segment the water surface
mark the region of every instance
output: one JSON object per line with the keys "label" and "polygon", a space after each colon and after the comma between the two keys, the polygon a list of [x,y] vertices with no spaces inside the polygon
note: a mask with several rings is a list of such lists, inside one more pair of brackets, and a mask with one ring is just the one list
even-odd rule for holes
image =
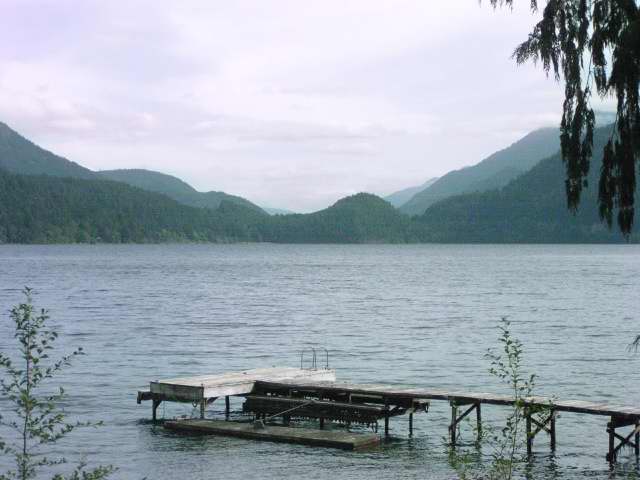
{"label": "water surface", "polygon": [[[509,317],[516,335],[524,342],[527,366],[538,374],[539,394],[637,405],[640,401],[639,360],[624,349],[640,328],[640,246],[438,246],[159,245],[153,246],[0,246],[0,346],[4,351],[12,342],[7,310],[21,300],[20,290],[25,284],[35,288],[37,305],[48,308],[66,350],[81,344],[88,353],[58,379],[70,394],[65,408],[71,414],[105,421],[104,428],[81,431],[55,451],[77,459],[75,451],[85,452],[91,460],[118,465],[117,478],[181,479],[242,478],[368,479],[372,477],[453,479],[444,442],[449,413],[447,404],[435,401],[428,415],[416,417],[415,437],[408,440],[406,418],[391,419],[393,440],[377,450],[357,453],[221,438],[176,436],[148,423],[151,404],[135,405],[136,391],[155,379],[277,365],[299,366],[299,351],[308,346],[327,347],[340,380],[501,392],[503,387],[487,373],[486,349],[496,345],[499,318]],[[604,459],[607,447],[606,418],[564,414],[557,421],[557,455],[550,456],[546,437],[536,438],[533,478],[606,478],[611,474]],[[167,417],[195,413],[191,405],[162,405],[158,413]],[[635,462],[629,452],[622,455],[621,469],[634,470]],[[500,408],[485,407],[484,416],[500,418]],[[215,403],[208,414],[217,415],[222,406]],[[472,441],[470,426],[462,437]]]}

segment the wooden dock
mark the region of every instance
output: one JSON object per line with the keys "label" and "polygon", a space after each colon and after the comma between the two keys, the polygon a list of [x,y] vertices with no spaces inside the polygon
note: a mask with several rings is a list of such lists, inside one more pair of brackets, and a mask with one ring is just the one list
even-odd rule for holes
{"label": "wooden dock", "polygon": [[164,427],[174,431],[188,433],[209,434],[275,442],[289,443],[312,446],[335,448],[345,450],[360,450],[378,445],[381,439],[378,435],[366,433],[355,433],[342,430],[338,431],[268,425],[261,429],[256,429],[252,423],[203,419],[191,419],[187,420],[169,421],[165,422]]}
{"label": "wooden dock", "polygon": [[[401,402],[432,400],[448,401],[451,407],[451,422],[449,426],[449,436],[451,445],[455,446],[460,423],[464,418],[475,410],[478,431],[481,431],[481,404],[509,406],[514,405],[514,397],[487,393],[415,388],[403,388],[398,386],[373,384],[356,384],[337,382],[322,382],[258,381],[253,391],[265,395],[281,395],[294,392],[307,398],[377,398],[386,405]],[[531,453],[535,436],[542,431],[549,433],[551,450],[556,450],[556,416],[558,412],[566,412],[610,417],[607,427],[609,447],[606,457],[608,461],[614,462],[620,449],[626,445],[633,448],[637,457],[640,453],[640,408],[630,406],[575,400],[558,400],[550,397],[535,396],[524,399],[526,423],[527,449]],[[533,413],[541,410],[546,412],[546,417],[541,420],[534,418]],[[628,426],[634,427],[626,435],[622,435],[616,430]],[[388,422],[385,423],[385,433],[388,433]]]}
{"label": "wooden dock", "polygon": [[[409,414],[409,434],[413,434],[413,414],[420,412],[427,412],[431,401],[447,401],[451,408],[451,421],[449,425],[450,444],[455,447],[462,420],[475,411],[477,430],[481,431],[481,405],[513,406],[516,400],[510,396],[462,391],[418,388],[404,388],[400,386],[375,384],[359,384],[336,382],[335,371],[327,369],[274,368],[250,370],[244,372],[174,379],[152,382],[149,391],[138,392],[138,403],[144,400],[153,400],[153,417],[155,421],[157,406],[163,401],[191,402],[200,405],[203,419],[206,405],[221,397],[225,396],[227,418],[229,414],[229,396],[237,395],[246,398],[242,410],[258,419],[267,419],[278,416],[287,424],[293,418],[318,419],[322,430],[325,420],[349,424],[355,423],[377,426],[379,418],[384,420],[384,435],[389,435],[389,419],[398,415]],[[534,438],[543,431],[549,435],[551,450],[556,448],[556,414],[562,412],[610,417],[607,424],[608,444],[607,460],[613,463],[622,447],[633,447],[636,456],[640,456],[640,407],[576,400],[562,400],[546,397],[534,396],[525,399],[527,451],[532,452]],[[619,430],[627,427],[632,428],[623,434]]]}
{"label": "wooden dock", "polygon": [[137,404],[150,399],[153,403],[152,410],[152,416],[155,421],[157,408],[163,401],[200,404],[201,418],[204,418],[206,406],[221,397],[225,397],[228,404],[228,396],[242,396],[251,393],[257,380],[282,381],[336,381],[335,370],[325,369],[279,368],[274,367],[248,370],[239,372],[168,379],[151,382],[149,391],[138,391]]}

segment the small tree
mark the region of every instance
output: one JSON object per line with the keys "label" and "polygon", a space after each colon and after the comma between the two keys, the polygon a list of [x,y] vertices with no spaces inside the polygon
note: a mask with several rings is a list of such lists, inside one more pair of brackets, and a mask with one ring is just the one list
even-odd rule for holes
{"label": "small tree", "polygon": [[[489,425],[483,427],[480,443],[488,442],[492,450],[491,463],[487,465],[480,461],[474,461],[474,455],[467,452],[451,452],[450,463],[463,480],[470,478],[496,480],[512,480],[519,466],[526,462],[527,432],[523,425],[526,421],[526,416],[533,413],[527,403],[527,398],[533,395],[535,384],[535,374],[525,375],[523,365],[523,346],[520,340],[513,337],[510,328],[510,323],[506,318],[502,318],[499,328],[500,332],[499,342],[501,347],[497,350],[489,349],[486,356],[490,363],[489,373],[507,385],[514,400],[506,420],[504,427],[498,429]],[[535,413],[539,415],[550,410],[551,404],[547,407],[537,407]]]}
{"label": "small tree", "polygon": [[511,337],[510,322],[503,317],[499,327],[501,351],[488,350],[486,357],[492,362],[489,372],[507,385],[514,400],[513,406],[507,418],[505,426],[501,430],[491,432],[494,450],[492,454],[493,458],[490,477],[498,479],[512,479],[514,472],[514,468],[526,458],[525,450],[527,441],[526,434],[523,436],[523,425],[526,414],[526,399],[532,396],[535,384],[535,374],[526,375],[523,371],[523,346],[519,339]]}
{"label": "small tree", "polygon": [[[11,309],[10,314],[15,330],[14,337],[17,341],[16,351],[12,354],[0,352],[0,369],[3,373],[0,383],[0,395],[12,408],[2,409],[0,416],[0,426],[7,431],[12,431],[11,439],[0,439],[0,452],[13,458],[16,466],[0,475],[0,480],[18,479],[23,480],[31,479],[48,473],[44,470],[67,462],[65,458],[49,458],[43,453],[43,449],[61,439],[77,428],[96,424],[89,422],[67,423],[64,411],[57,405],[65,396],[64,388],[60,387],[55,394],[42,392],[44,384],[71,363],[72,358],[83,354],[82,347],[56,361],[50,359],[49,355],[58,336],[57,332],[47,327],[46,322],[49,317],[44,309],[37,312],[33,305],[31,288],[24,288],[25,301]],[[99,480],[107,477],[115,469],[110,466],[101,466],[91,470],[85,470],[86,464],[81,463],[67,476],[59,473],[51,476],[53,480]]]}

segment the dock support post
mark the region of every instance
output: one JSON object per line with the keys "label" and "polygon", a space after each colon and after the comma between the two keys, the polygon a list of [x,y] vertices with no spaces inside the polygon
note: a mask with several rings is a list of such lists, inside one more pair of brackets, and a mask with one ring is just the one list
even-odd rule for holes
{"label": "dock support post", "polygon": [[608,452],[606,456],[606,460],[610,463],[615,463],[615,429],[612,421],[607,423],[607,432],[609,435],[609,447]]}
{"label": "dock support post", "polygon": [[[480,401],[476,401],[459,403],[451,400],[451,421],[449,428],[450,443],[452,447],[456,447],[457,439],[458,426],[463,419],[475,409],[476,411],[476,415],[478,434],[478,438],[480,438],[481,432],[481,405]],[[469,407],[458,417],[458,406],[467,405]]]}
{"label": "dock support post", "polygon": [[458,420],[457,417],[457,406],[455,402],[451,402],[451,423],[449,429],[450,443],[452,447],[456,447],[456,433]]}
{"label": "dock support post", "polygon": [[319,422],[319,426],[322,431],[324,428],[325,421],[324,417],[320,417]]}
{"label": "dock support post", "polygon": [[389,410],[388,401],[389,400],[385,399],[384,414],[385,427],[384,425],[385,433],[385,438],[388,438],[389,434]]}
{"label": "dock support post", "polygon": [[555,452],[556,448],[556,419],[555,410],[551,409],[550,415],[550,432],[549,430],[550,438],[550,447],[552,452]]}
{"label": "dock support post", "polygon": [[156,422],[157,420],[157,409],[160,404],[161,404],[161,400],[153,399],[152,402],[152,418],[153,422]]}
{"label": "dock support post", "polygon": [[529,408],[525,409],[526,424],[527,446],[527,455],[531,455],[532,453],[533,440],[531,416],[531,412]]}
{"label": "dock support post", "polygon": [[225,416],[226,420],[228,420],[230,415],[230,400],[229,396],[225,396]]}
{"label": "dock support post", "polygon": [[200,402],[200,418],[202,419],[206,418],[205,417],[206,399],[202,398]]}
{"label": "dock support post", "polygon": [[[609,438],[609,449],[606,458],[609,463],[614,463],[617,459],[617,452],[625,446],[629,446],[633,447],[636,457],[638,457],[640,450],[640,428],[640,418],[631,418],[628,416],[612,416],[610,422],[607,423],[607,431]],[[624,436],[616,432],[617,428],[625,427],[627,426],[634,426],[633,430],[628,435]],[[616,447],[616,438],[620,441]]]}
{"label": "dock support post", "polygon": [[413,436],[413,413],[412,411],[409,415],[409,435],[412,436]]}

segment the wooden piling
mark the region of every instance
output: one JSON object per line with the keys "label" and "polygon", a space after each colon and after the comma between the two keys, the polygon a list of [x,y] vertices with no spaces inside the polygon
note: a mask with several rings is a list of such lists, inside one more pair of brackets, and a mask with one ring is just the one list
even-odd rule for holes
{"label": "wooden piling", "polygon": [[152,418],[153,422],[156,422],[157,420],[157,409],[160,404],[161,404],[161,400],[153,399],[152,404]]}
{"label": "wooden piling", "polygon": [[527,446],[527,454],[530,455],[532,454],[533,438],[532,430],[531,413],[529,409],[525,409],[526,424]]}
{"label": "wooden piling", "polygon": [[409,415],[409,435],[412,436],[413,436],[413,413],[412,411]]}
{"label": "wooden piling", "polygon": [[456,447],[456,441],[457,419],[457,406],[455,402],[451,402],[451,422],[449,427],[450,443],[452,447]]}
{"label": "wooden piling", "polygon": [[552,452],[555,452],[556,448],[556,415],[554,410],[552,409],[550,413],[551,414],[550,421],[550,428],[549,432],[550,436],[550,447]]}
{"label": "wooden piling", "polygon": [[612,421],[607,423],[607,432],[609,436],[609,449],[606,458],[607,461],[611,463],[615,462],[615,430],[613,422],[613,418]]}

